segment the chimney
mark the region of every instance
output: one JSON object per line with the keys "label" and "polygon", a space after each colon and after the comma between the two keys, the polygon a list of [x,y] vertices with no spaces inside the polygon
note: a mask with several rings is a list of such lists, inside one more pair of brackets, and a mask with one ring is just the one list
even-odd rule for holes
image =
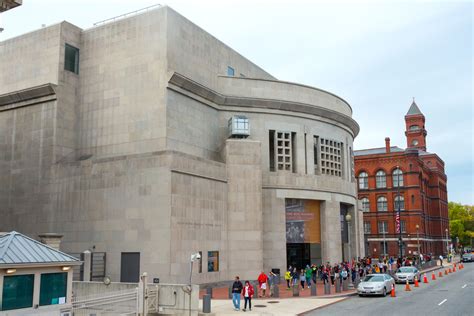
{"label": "chimney", "polygon": [[388,137],[386,137],[385,140],[386,153],[390,153],[390,138]]}
{"label": "chimney", "polygon": [[63,235],[55,233],[42,233],[44,234],[39,234],[38,236],[43,244],[47,245],[54,249],[59,250],[60,250],[61,238],[62,240]]}

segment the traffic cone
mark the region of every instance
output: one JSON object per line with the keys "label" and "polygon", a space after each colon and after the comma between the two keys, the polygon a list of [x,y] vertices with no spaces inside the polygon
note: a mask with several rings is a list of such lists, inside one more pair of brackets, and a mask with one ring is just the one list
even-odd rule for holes
{"label": "traffic cone", "polygon": [[445,273],[443,274],[448,275],[448,271],[449,270],[445,269]]}
{"label": "traffic cone", "polygon": [[414,282],[414,287],[419,287],[419,283],[417,278],[415,275]]}
{"label": "traffic cone", "polygon": [[432,273],[432,280],[436,280],[436,277],[433,271]]}
{"label": "traffic cone", "polygon": [[408,280],[406,280],[406,284],[405,291],[411,291],[411,290]]}
{"label": "traffic cone", "polygon": [[449,267],[448,273],[452,273],[452,269],[450,268]]}
{"label": "traffic cone", "polygon": [[392,283],[391,297],[396,297],[395,288],[395,287]]}
{"label": "traffic cone", "polygon": [[453,267],[453,272],[456,272],[456,266]]}
{"label": "traffic cone", "polygon": [[425,272],[423,279],[423,283],[429,283],[428,280],[427,275],[426,277],[426,273]]}
{"label": "traffic cone", "polygon": [[439,270],[438,276],[440,279],[443,275],[441,271],[440,272]]}

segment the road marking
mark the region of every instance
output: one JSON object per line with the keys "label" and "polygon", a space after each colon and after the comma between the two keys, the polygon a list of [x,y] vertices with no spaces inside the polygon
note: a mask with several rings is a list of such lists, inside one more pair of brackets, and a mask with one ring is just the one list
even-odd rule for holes
{"label": "road marking", "polygon": [[446,299],[445,299],[439,303],[438,306],[440,306],[446,302],[448,300]]}
{"label": "road marking", "polygon": [[465,284],[461,287],[464,289],[467,285],[468,284]]}

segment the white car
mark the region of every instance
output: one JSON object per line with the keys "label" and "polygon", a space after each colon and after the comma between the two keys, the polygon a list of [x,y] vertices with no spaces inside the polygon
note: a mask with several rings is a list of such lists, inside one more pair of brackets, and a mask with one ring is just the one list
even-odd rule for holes
{"label": "white car", "polygon": [[404,266],[406,267],[401,267],[396,271],[395,275],[395,279],[396,283],[406,283],[407,279],[409,283],[414,283],[415,277],[419,280],[420,280],[421,276],[421,274],[416,267],[408,266]]}
{"label": "white car", "polygon": [[358,291],[359,296],[372,295],[380,295],[385,296],[391,292],[392,288],[395,284],[394,279],[390,275],[386,274],[369,274],[360,282],[357,288],[357,293]]}

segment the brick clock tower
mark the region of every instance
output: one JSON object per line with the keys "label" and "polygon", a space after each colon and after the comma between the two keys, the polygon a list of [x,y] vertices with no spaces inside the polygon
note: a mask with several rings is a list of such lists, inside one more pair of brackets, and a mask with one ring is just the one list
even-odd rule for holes
{"label": "brick clock tower", "polygon": [[407,148],[417,148],[426,151],[426,138],[427,132],[425,128],[425,117],[424,117],[414,99],[405,117],[406,129],[405,134],[407,138]]}
{"label": "brick clock tower", "polygon": [[355,151],[355,168],[358,185],[358,194],[363,213],[366,255],[374,257],[392,256],[397,258],[401,252],[403,256],[415,257],[420,254],[447,255],[449,243],[449,222],[448,215],[447,178],[445,173],[443,160],[435,153],[427,152],[426,139],[425,118],[414,100],[405,116],[407,148],[400,148],[396,146],[391,146],[389,137],[385,138],[385,147],[373,148]]}

